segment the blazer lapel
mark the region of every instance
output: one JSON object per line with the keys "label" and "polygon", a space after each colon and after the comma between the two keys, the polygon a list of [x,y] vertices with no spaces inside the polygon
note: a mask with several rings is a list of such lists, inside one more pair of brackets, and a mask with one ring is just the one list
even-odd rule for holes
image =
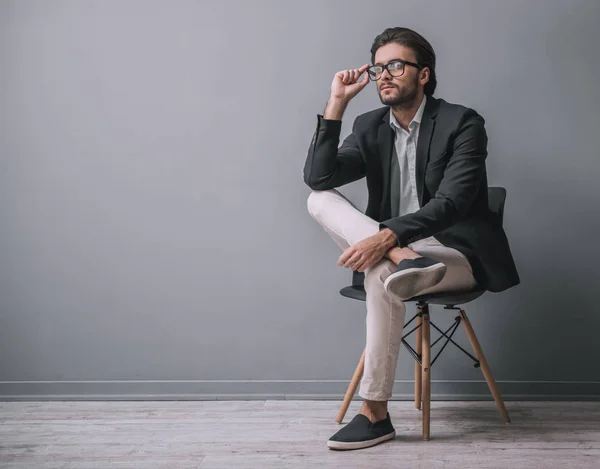
{"label": "blazer lapel", "polygon": [[419,205],[423,206],[423,191],[425,170],[429,157],[430,142],[435,128],[435,119],[439,106],[438,100],[428,95],[420,126],[416,152],[416,182]]}
{"label": "blazer lapel", "polygon": [[380,218],[383,220],[391,217],[390,184],[391,161],[393,150],[394,133],[390,125],[390,108],[387,113],[386,111],[379,126],[377,139],[378,149],[380,157],[382,175],[382,197],[380,209]]}

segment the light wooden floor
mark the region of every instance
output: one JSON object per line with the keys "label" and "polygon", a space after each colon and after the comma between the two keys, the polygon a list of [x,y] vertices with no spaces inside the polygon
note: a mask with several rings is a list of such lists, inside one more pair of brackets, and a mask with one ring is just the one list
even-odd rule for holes
{"label": "light wooden floor", "polygon": [[[420,412],[414,409],[412,402],[390,402],[390,413],[398,435],[394,441],[365,450],[345,452],[330,451],[326,447],[326,439],[340,428],[334,421],[339,403],[334,401],[280,401],[71,402],[0,402],[0,468],[46,469],[103,468],[228,468],[412,468],[510,469],[600,468],[600,402],[506,402],[514,423],[504,425],[493,402],[432,402],[431,441],[421,441]],[[346,422],[357,412],[360,402],[351,403]]]}

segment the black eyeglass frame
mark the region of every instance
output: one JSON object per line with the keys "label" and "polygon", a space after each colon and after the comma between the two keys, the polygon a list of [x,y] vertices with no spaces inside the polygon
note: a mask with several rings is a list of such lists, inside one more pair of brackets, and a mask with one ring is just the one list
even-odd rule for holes
{"label": "black eyeglass frame", "polygon": [[[394,77],[398,77],[404,75],[406,65],[412,66],[421,71],[424,67],[416,63],[408,61],[401,59],[395,59],[384,65],[380,64],[374,64],[370,66],[367,70],[368,76],[371,81],[376,81],[380,79],[383,74],[384,70],[387,70],[390,75]],[[402,71],[401,75],[393,75],[388,67],[392,64],[398,62],[403,64]],[[376,66],[383,67],[383,69],[379,78],[374,78],[371,74],[371,69]]]}

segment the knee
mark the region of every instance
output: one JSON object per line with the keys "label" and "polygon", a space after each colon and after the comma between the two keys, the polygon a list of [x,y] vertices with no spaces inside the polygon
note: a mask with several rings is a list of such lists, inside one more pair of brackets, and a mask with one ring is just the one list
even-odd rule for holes
{"label": "knee", "polygon": [[327,203],[327,201],[331,191],[324,191],[314,190],[310,192],[307,201],[307,208],[310,215],[315,219],[319,219],[322,212]]}

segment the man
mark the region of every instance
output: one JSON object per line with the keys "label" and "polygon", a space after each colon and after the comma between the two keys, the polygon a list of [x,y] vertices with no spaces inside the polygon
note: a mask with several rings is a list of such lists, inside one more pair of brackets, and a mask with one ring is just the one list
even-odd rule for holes
{"label": "man", "polygon": [[[359,414],[327,442],[331,449],[355,449],[368,447],[396,437],[386,406],[392,392],[405,315],[404,300],[418,295],[436,292],[459,292],[482,288],[497,293],[520,283],[507,239],[498,217],[488,209],[486,165],[487,137],[483,119],[475,110],[432,97],[436,88],[435,53],[428,40],[410,29],[397,27],[387,29],[375,39],[371,51],[372,64],[336,73],[331,86],[331,94],[323,115],[318,115],[317,128],[310,146],[304,169],[304,181],[312,189],[307,202],[309,212],[343,250],[337,264],[364,273],[367,313],[365,368],[359,391],[363,401]],[[342,115],[350,100],[373,81],[384,107],[357,116],[351,132],[338,149]],[[367,177],[368,205],[364,215],[334,188]]]}

